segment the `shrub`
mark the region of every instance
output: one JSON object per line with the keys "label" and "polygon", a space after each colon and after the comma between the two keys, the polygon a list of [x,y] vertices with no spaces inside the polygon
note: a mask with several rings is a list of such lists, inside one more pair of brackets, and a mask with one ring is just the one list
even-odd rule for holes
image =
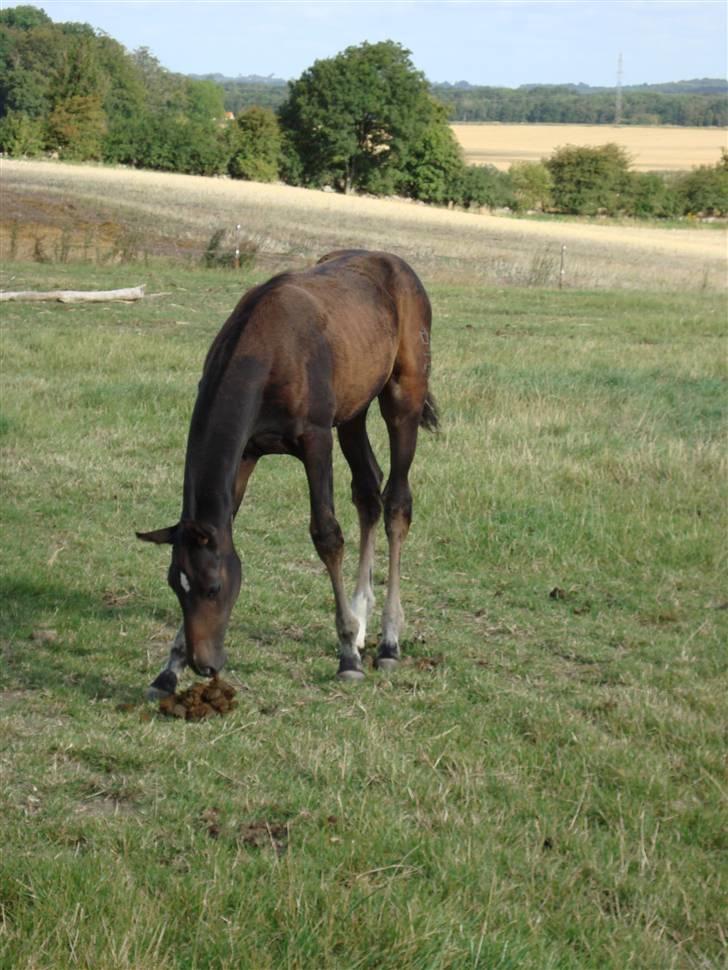
{"label": "shrub", "polygon": [[592,215],[602,212],[616,214],[629,209],[630,185],[630,158],[624,149],[613,143],[597,147],[568,145],[560,148],[545,162],[553,181],[553,202],[558,210],[565,213]]}
{"label": "shrub", "polygon": [[509,171],[515,205],[518,210],[547,210],[552,204],[552,195],[553,181],[550,171],[543,162],[516,162],[511,166]]}
{"label": "shrub", "polygon": [[223,268],[227,269],[248,268],[254,264],[258,251],[258,247],[254,240],[240,238],[239,234],[234,233],[224,228],[219,228],[211,235],[202,258],[202,264],[209,268]]}
{"label": "shrub", "polygon": [[677,183],[677,190],[683,212],[687,214],[710,216],[728,216],[728,153],[724,148],[720,161],[714,166],[700,166],[688,174],[680,177]]}
{"label": "shrub", "polygon": [[631,173],[628,211],[630,215],[641,217],[665,218],[680,214],[680,204],[678,195],[664,177],[655,173]]}
{"label": "shrub", "polygon": [[486,206],[490,208],[514,207],[515,202],[509,173],[500,171],[493,166],[471,166],[465,168],[462,175],[458,194],[460,203],[467,208]]}

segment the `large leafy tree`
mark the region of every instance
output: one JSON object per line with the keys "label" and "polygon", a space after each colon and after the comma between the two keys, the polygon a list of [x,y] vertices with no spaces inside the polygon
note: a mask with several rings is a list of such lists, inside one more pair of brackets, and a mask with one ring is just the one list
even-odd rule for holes
{"label": "large leafy tree", "polygon": [[65,157],[80,159],[97,158],[101,156],[102,139],[106,131],[106,114],[103,107],[104,96],[109,81],[97,61],[96,38],[89,27],[87,31],[73,31],[71,40],[50,89],[52,108],[48,121],[48,135],[49,145],[57,150]]}
{"label": "large leafy tree", "polygon": [[460,201],[462,181],[466,170],[462,151],[452,131],[446,121],[446,112],[443,106],[436,105],[431,121],[410,144],[402,166],[401,174],[398,180],[398,188],[401,193],[425,202],[441,204]]}
{"label": "large leafy tree", "polygon": [[318,61],[290,86],[289,97],[279,110],[288,156],[288,175],[307,185],[331,185],[347,193],[355,189],[382,192],[395,190],[413,146],[421,142],[425,130],[439,119],[425,76],[412,65],[409,52],[397,43],[386,41],[348,48],[333,58]]}
{"label": "large leafy tree", "polygon": [[0,117],[9,112],[16,112],[33,119],[45,118],[50,109],[50,88],[52,80],[63,59],[65,38],[43,11],[32,7],[22,6],[0,11]]}

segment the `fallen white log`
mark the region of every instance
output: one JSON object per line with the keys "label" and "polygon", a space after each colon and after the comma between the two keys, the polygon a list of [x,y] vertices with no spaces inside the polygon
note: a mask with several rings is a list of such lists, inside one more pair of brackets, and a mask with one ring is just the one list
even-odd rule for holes
{"label": "fallen white log", "polygon": [[0,291],[0,302],[13,301],[53,301],[65,303],[76,302],[134,301],[142,299],[144,295],[144,285],[135,287],[103,291],[83,291],[61,290],[41,292],[31,291]]}

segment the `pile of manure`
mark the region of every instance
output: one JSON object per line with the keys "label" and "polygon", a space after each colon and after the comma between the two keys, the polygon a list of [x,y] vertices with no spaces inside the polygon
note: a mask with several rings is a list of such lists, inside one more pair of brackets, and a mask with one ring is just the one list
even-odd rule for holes
{"label": "pile of manure", "polygon": [[159,701],[159,711],[166,716],[189,720],[199,720],[217,715],[223,715],[234,709],[238,705],[234,698],[236,691],[232,685],[215,676],[209,683],[198,682],[181,693],[174,693]]}

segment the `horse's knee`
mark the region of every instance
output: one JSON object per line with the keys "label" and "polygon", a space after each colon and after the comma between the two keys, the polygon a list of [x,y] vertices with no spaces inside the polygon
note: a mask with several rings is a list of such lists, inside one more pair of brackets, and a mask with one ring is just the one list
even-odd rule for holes
{"label": "horse's knee", "polygon": [[352,500],[358,512],[361,523],[368,527],[374,526],[379,520],[382,514],[383,502],[379,489],[375,490],[367,490],[357,489],[355,483],[352,483]]}
{"label": "horse's knee", "polygon": [[310,532],[313,543],[321,559],[325,562],[331,559],[334,559],[342,554],[344,543],[344,537],[338,522],[335,520],[325,526],[316,526],[312,525]]}

